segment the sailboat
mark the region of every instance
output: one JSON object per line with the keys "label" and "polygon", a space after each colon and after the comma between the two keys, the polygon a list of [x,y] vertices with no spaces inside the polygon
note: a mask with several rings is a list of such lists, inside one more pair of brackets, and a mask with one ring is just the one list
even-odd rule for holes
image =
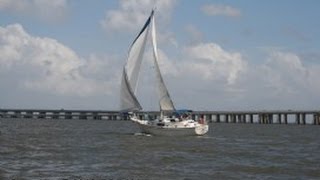
{"label": "sailboat", "polygon": [[[209,129],[209,127],[205,120],[197,121],[191,119],[190,113],[177,113],[161,73],[158,61],[159,57],[158,56],[154,10],[152,10],[150,15],[139,33],[132,43],[129,49],[126,64],[124,65],[121,83],[121,90],[120,94],[121,98],[121,108],[122,112],[128,112],[130,120],[137,124],[143,133],[154,135],[171,136],[203,135],[207,133]],[[138,100],[136,94],[139,77],[140,69],[146,44],[150,37],[153,51],[154,66],[157,83],[157,88],[159,97],[160,113],[160,117],[156,117],[155,119],[143,119],[136,114],[143,109]]]}

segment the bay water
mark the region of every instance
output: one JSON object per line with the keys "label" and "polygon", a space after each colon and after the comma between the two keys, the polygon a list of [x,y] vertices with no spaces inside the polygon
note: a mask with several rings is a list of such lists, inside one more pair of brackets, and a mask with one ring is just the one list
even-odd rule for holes
{"label": "bay water", "polygon": [[127,121],[91,120],[65,120],[43,119],[0,119],[0,179],[109,179],[320,179],[320,126],[308,125],[280,125],[211,123],[209,134],[199,137],[195,136],[185,137],[167,137],[147,136],[139,133],[139,129],[134,123]]}

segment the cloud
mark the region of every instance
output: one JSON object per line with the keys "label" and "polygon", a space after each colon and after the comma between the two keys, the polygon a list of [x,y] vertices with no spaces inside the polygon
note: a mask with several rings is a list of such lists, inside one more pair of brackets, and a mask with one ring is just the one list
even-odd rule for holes
{"label": "cloud", "polygon": [[9,12],[21,15],[29,15],[34,16],[42,20],[48,21],[51,22],[55,22],[63,20],[67,13],[67,0],[15,0],[0,0],[0,10],[4,10]]}
{"label": "cloud", "polygon": [[269,85],[273,87],[276,92],[281,94],[282,93],[288,94],[288,93],[292,94],[301,93],[301,89],[312,85],[308,83],[309,79],[309,72],[308,68],[303,65],[300,57],[293,53],[287,52],[273,51],[275,52],[271,52],[269,57],[264,65],[262,65],[264,76],[268,82]]}
{"label": "cloud", "polygon": [[184,47],[180,57],[176,59],[169,58],[168,61],[177,62],[170,64],[171,68],[177,74],[164,74],[164,78],[167,83],[177,107],[184,107],[201,110],[218,110],[269,109],[311,109],[319,106],[320,95],[318,95],[320,90],[320,84],[318,78],[320,75],[320,66],[316,64],[308,62],[308,60],[294,52],[288,52],[282,49],[269,49],[269,51],[261,50],[268,53],[261,57],[261,62],[250,61],[250,58],[244,59],[243,54],[239,52],[231,52],[212,42],[207,43],[199,43]]}
{"label": "cloud", "polygon": [[[42,38],[29,35],[20,24],[14,24],[4,27],[0,27],[0,73],[9,76],[18,76],[22,74],[21,78],[18,79],[17,83],[24,87],[34,91],[47,92],[55,94],[66,95],[88,96],[97,93],[105,94],[110,92],[112,78],[108,81],[101,79],[100,80],[83,72],[84,67],[89,67],[95,71],[99,71],[99,68],[105,68],[107,62],[103,62],[93,58],[87,59],[78,56],[74,51],[60,43],[54,39],[44,37]],[[115,76],[109,76],[115,78]]]}
{"label": "cloud", "polygon": [[218,44],[212,43],[202,43],[188,47],[186,47],[184,51],[187,56],[188,61],[184,63],[184,69],[197,75],[201,75],[201,78],[209,80],[221,80],[226,81],[228,85],[234,84],[238,77],[240,73],[246,71],[246,61],[244,61],[240,53],[236,53],[229,52],[221,48]]}
{"label": "cloud", "polygon": [[233,17],[237,17],[241,16],[241,11],[238,9],[227,5],[217,4],[209,4],[207,5],[203,5],[201,9],[203,13],[209,16],[224,16]]}
{"label": "cloud", "polygon": [[[162,75],[173,76],[177,76],[178,74],[177,67],[173,60],[169,58],[167,54],[161,49],[158,48],[158,57],[159,55],[158,64],[159,64]],[[154,59],[153,50],[150,48],[148,48],[145,53],[144,58],[144,62],[146,62],[146,66],[154,68]],[[153,71],[155,70],[151,70]],[[151,72],[153,73],[155,72]]]}
{"label": "cloud", "polygon": [[[303,58],[292,52],[274,50],[267,52],[267,56],[261,58],[265,60],[258,64],[256,63],[248,62],[248,69],[239,79],[234,86],[235,86],[243,90],[242,92],[234,93],[239,95],[241,101],[243,101],[242,107],[254,109],[311,109],[318,106],[320,98],[318,94],[320,87],[318,78],[316,77],[320,75],[320,66],[308,65]],[[239,101],[234,103],[239,104]]]}
{"label": "cloud", "polygon": [[119,9],[107,11],[104,19],[100,22],[103,28],[109,31],[135,32],[141,28],[153,8],[156,7],[156,10],[160,12],[159,15],[161,20],[167,21],[169,18],[173,7],[176,1],[174,0],[163,0],[159,1],[149,0],[119,0],[120,5]]}
{"label": "cloud", "polygon": [[190,35],[191,43],[200,43],[203,39],[203,33],[199,30],[196,28],[197,27],[191,24],[190,24],[188,25],[187,25],[185,29],[186,29],[187,33]]}

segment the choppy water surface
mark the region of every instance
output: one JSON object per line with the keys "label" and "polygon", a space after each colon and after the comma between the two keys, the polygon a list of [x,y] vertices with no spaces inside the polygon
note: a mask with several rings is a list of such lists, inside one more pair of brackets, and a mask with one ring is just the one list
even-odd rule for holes
{"label": "choppy water surface", "polygon": [[210,133],[203,137],[150,137],[134,134],[139,131],[135,125],[127,121],[70,120],[0,119],[0,179],[214,179],[246,179],[250,178],[259,179],[320,179],[320,126],[276,125],[228,124],[210,124]]}

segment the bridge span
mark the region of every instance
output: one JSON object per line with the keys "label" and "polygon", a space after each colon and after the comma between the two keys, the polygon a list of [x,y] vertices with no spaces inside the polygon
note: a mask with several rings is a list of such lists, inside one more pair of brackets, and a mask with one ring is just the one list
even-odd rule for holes
{"label": "bridge span", "polygon": [[[195,111],[191,112],[192,119],[196,119],[203,118],[209,122],[216,123],[245,123],[268,124],[299,124],[303,125],[307,124],[320,125],[320,110],[267,110],[265,111]],[[129,120],[128,115],[120,113],[119,111],[88,110],[69,110],[59,109],[55,110],[45,109],[0,109],[0,118],[17,118],[32,119],[30,118],[39,119],[62,119],[69,120],[67,119],[98,120]],[[138,114],[142,119],[147,118],[154,118],[160,115],[158,111],[147,111],[145,112],[139,112]]]}

